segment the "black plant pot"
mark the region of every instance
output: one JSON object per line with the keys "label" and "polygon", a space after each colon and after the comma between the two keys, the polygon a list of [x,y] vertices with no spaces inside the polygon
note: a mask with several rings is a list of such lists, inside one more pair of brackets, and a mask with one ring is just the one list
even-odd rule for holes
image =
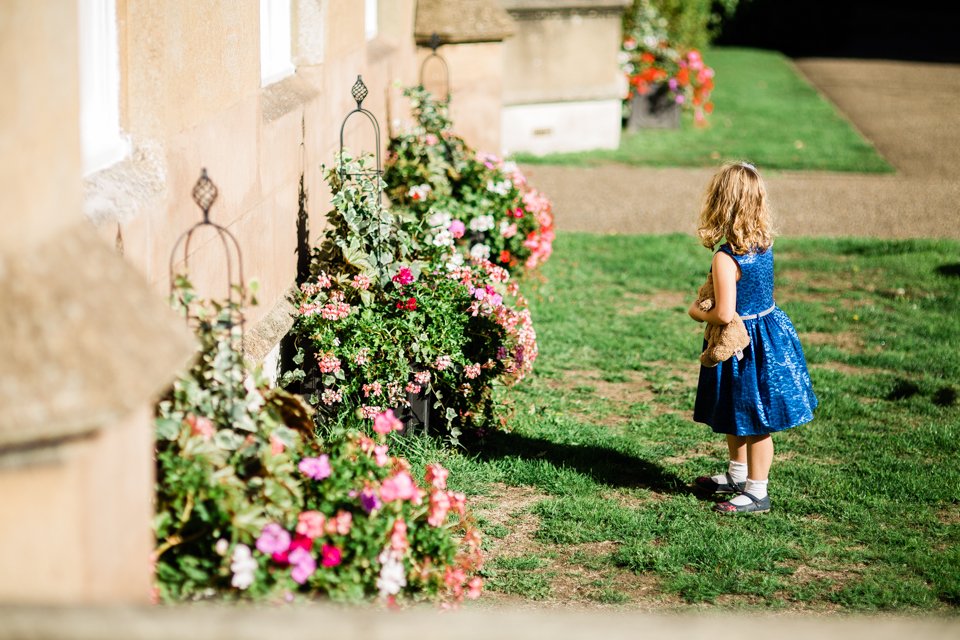
{"label": "black plant pot", "polygon": [[649,128],[678,128],[680,124],[680,106],[671,93],[666,83],[656,84],[646,95],[634,95],[630,102],[630,114],[627,120],[627,130],[631,132]]}
{"label": "black plant pot", "polygon": [[435,434],[443,430],[444,424],[440,412],[433,406],[436,402],[436,396],[432,393],[425,390],[415,394],[408,392],[407,397],[409,405],[398,413],[398,417],[404,424],[403,435],[424,435]]}

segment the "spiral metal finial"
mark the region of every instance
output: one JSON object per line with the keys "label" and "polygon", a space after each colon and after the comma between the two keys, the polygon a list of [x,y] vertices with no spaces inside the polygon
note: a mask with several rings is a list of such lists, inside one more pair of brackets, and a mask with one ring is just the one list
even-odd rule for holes
{"label": "spiral metal finial", "polygon": [[206,169],[204,168],[192,191],[192,195],[193,199],[203,212],[205,221],[209,221],[209,211],[218,196],[218,190],[214,183],[209,179]]}
{"label": "spiral metal finial", "polygon": [[357,104],[357,108],[360,109],[362,102],[367,96],[369,92],[360,75],[359,74],[357,80],[352,88],[351,93]]}

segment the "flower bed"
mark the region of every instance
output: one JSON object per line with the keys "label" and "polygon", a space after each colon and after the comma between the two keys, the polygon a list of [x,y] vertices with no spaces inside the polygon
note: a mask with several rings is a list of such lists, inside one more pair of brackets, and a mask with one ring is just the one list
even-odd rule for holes
{"label": "flower bed", "polygon": [[[409,405],[409,397],[426,394],[444,422],[449,438],[456,443],[464,428],[481,428],[495,421],[492,394],[494,383],[516,383],[530,370],[537,354],[535,333],[523,299],[507,270],[484,259],[429,261],[438,257],[425,249],[413,214],[387,214],[377,209],[378,200],[364,178],[348,185],[339,181],[336,171],[327,176],[336,193],[325,239],[313,258],[311,279],[302,285],[295,299],[298,311],[292,331],[298,342],[297,368],[284,374],[283,383],[304,382],[308,398],[322,416],[321,424],[342,426],[359,416],[368,418],[386,409],[401,410]],[[363,164],[346,157],[342,159],[350,173],[359,174]],[[377,220],[385,221],[381,240],[371,238]]]}
{"label": "flower bed", "polygon": [[[178,380],[157,409],[157,501],[155,562],[159,597],[169,601],[218,597],[282,600],[323,595],[338,600],[355,601],[379,597],[385,601],[428,599],[449,603],[478,595],[483,582],[475,575],[482,562],[479,534],[467,516],[465,496],[446,488],[447,471],[438,465],[430,465],[422,483],[415,481],[408,461],[389,454],[388,436],[401,424],[388,410],[352,422],[344,430],[324,439],[315,438],[311,412],[295,397],[267,386],[256,370],[248,377],[233,346],[236,332],[229,321],[238,310],[232,306],[206,305],[191,295],[187,282],[180,280],[178,297],[191,307],[202,349],[195,366]],[[375,438],[359,433],[360,428],[375,433]]]}
{"label": "flower bed", "polygon": [[390,142],[384,176],[388,194],[394,206],[409,210],[422,224],[425,254],[432,262],[462,264],[470,258],[489,260],[516,273],[536,267],[551,255],[554,236],[551,203],[543,194],[531,187],[516,164],[504,161],[492,154],[474,151],[452,131],[445,104],[436,101],[423,88],[411,88],[404,92],[411,102],[416,125],[411,131],[394,137]]}

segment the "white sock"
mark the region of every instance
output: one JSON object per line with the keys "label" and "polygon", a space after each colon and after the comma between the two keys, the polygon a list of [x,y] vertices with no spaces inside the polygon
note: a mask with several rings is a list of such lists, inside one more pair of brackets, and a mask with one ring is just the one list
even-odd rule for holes
{"label": "white sock", "polygon": [[[747,478],[744,493],[749,493],[757,499],[764,499],[768,494],[767,490],[768,480],[755,480]],[[739,506],[744,506],[754,501],[742,494],[730,500],[730,503]]]}
{"label": "white sock", "polygon": [[[738,483],[743,482],[747,479],[747,463],[743,463],[731,460],[729,461],[728,470],[729,474],[733,481]],[[728,481],[724,474],[720,474],[711,477],[718,484],[724,484]]]}

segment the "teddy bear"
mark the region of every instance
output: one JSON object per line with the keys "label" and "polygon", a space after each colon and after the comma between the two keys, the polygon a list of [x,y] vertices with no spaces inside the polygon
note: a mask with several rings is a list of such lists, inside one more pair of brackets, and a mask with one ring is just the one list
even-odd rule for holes
{"label": "teddy bear", "polygon": [[[715,367],[718,363],[735,356],[740,360],[743,355],[743,350],[750,344],[750,339],[743,321],[738,314],[734,314],[733,320],[726,325],[719,325],[707,324],[704,335],[707,345],[700,357],[701,364],[706,367]],[[705,312],[710,310],[715,304],[715,296],[712,273],[707,276],[706,282],[699,288],[697,300],[699,308]]]}

